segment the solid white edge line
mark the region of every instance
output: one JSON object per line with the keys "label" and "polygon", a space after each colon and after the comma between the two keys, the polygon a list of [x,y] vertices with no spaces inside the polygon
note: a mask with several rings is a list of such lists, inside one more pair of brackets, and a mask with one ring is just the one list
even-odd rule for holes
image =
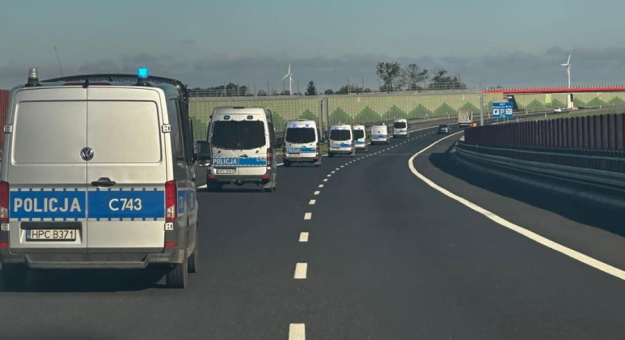
{"label": "solid white edge line", "polygon": [[297,263],[296,266],[294,274],[294,279],[306,279],[307,277],[307,263]]}
{"label": "solid white edge line", "polygon": [[463,130],[440,139],[416,153],[408,160],[408,165],[412,173],[431,187],[448,197],[479,213],[498,224],[506,228],[524,236],[540,244],[603,272],[625,281],[625,271],[595,259],[589,256],[555,242],[509,221],[445,189],[435,183],[417,171],[413,164],[415,158],[424,152],[440,142],[463,132]]}
{"label": "solid white edge line", "polygon": [[304,216],[304,220],[311,220],[312,218],[312,213],[310,212],[306,212]]}
{"label": "solid white edge line", "polygon": [[309,205],[315,205],[316,204],[316,200],[315,199],[311,199],[309,202]]}
{"label": "solid white edge line", "polygon": [[291,323],[289,326],[289,335],[288,340],[305,340],[305,324],[301,323]]}
{"label": "solid white edge line", "polygon": [[205,185],[202,185],[198,187],[195,188],[197,189],[203,189],[207,188],[207,184],[203,184]]}
{"label": "solid white edge line", "polygon": [[307,243],[309,239],[309,232],[301,232],[299,238],[299,242],[302,243]]}

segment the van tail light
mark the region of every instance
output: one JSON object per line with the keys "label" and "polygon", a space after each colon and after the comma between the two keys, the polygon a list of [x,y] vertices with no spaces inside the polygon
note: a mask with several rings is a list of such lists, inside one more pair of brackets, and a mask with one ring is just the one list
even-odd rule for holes
{"label": "van tail light", "polygon": [[0,183],[0,223],[8,223],[9,221],[9,183],[2,181]]}
{"label": "van tail light", "polygon": [[169,181],[165,183],[166,212],[166,222],[174,222],[177,218],[177,186],[175,181]]}
{"label": "van tail light", "polygon": [[268,148],[267,151],[267,164],[270,165],[272,163],[273,159],[273,152],[272,148]]}

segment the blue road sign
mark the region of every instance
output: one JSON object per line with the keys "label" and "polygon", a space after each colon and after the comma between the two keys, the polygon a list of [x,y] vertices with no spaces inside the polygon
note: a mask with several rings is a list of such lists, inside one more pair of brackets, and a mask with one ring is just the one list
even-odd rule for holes
{"label": "blue road sign", "polygon": [[492,103],[492,117],[495,118],[501,118],[503,117],[508,118],[512,118],[513,116],[513,103],[509,102],[501,102],[499,103]]}

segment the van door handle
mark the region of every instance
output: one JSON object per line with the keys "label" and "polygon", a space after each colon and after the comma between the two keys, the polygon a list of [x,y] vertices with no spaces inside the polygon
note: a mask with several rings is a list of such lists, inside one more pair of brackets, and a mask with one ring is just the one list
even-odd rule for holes
{"label": "van door handle", "polygon": [[92,181],[91,184],[92,186],[103,187],[110,187],[115,185],[116,183],[115,181],[111,181],[110,179],[106,177],[102,177],[96,181]]}

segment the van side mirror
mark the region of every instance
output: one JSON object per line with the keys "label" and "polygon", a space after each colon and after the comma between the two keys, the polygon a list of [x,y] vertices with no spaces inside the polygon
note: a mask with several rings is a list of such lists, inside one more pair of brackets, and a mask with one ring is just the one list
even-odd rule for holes
{"label": "van side mirror", "polygon": [[195,157],[197,162],[198,162],[198,166],[203,167],[205,167],[210,166],[211,158],[211,148],[209,143],[205,141],[198,141],[196,144],[196,148],[197,152]]}

